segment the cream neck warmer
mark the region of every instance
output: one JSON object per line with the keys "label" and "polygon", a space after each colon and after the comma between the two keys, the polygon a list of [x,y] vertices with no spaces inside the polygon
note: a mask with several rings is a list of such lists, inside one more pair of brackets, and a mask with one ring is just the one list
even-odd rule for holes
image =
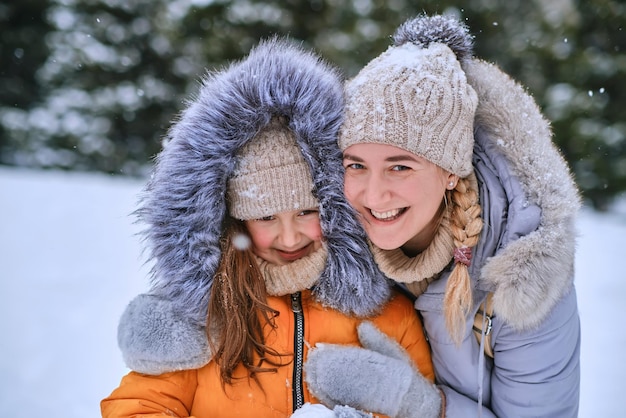
{"label": "cream neck warmer", "polygon": [[452,233],[450,229],[449,210],[446,210],[436,234],[428,247],[415,257],[408,257],[400,248],[392,250],[382,250],[370,242],[370,246],[375,260],[382,272],[390,278],[398,282],[407,284],[412,293],[417,296],[425,291],[429,283],[436,279],[453,258],[454,244]]}
{"label": "cream neck warmer", "polygon": [[327,250],[324,245],[319,250],[309,255],[282,266],[270,263],[255,255],[260,271],[264,278],[268,294],[272,296],[280,296],[290,294],[310,288],[317,282],[325,267],[327,255]]}

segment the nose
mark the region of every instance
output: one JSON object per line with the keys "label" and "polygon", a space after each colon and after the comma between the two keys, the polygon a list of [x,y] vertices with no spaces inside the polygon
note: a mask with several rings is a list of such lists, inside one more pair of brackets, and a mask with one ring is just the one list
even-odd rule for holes
{"label": "nose", "polygon": [[385,205],[390,199],[391,195],[389,186],[384,176],[374,173],[372,173],[367,176],[363,190],[363,204],[369,208],[378,209],[385,209]]}
{"label": "nose", "polygon": [[301,233],[296,224],[291,220],[287,220],[282,223],[280,232],[279,237],[279,243],[283,246],[285,250],[296,249],[301,239]]}

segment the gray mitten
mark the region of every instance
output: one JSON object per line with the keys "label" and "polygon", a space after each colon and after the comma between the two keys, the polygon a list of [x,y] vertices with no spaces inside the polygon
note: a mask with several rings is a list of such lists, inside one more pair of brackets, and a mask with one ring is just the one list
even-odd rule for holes
{"label": "gray mitten", "polygon": [[306,380],[312,393],[324,403],[332,407],[336,405],[348,405],[359,409],[376,412],[399,418],[419,417],[424,418],[435,418],[440,416],[442,400],[439,389],[421,375],[402,347],[381,332],[371,322],[364,322],[358,326],[359,339],[364,348],[326,344],[318,344],[309,354],[305,364]]}
{"label": "gray mitten", "polygon": [[347,406],[337,406],[332,410],[321,404],[315,404],[305,403],[302,407],[298,409],[292,414],[290,418],[373,418],[371,415]]}
{"label": "gray mitten", "polygon": [[361,411],[348,406],[344,406],[336,405],[333,409],[336,418],[373,418],[372,414]]}

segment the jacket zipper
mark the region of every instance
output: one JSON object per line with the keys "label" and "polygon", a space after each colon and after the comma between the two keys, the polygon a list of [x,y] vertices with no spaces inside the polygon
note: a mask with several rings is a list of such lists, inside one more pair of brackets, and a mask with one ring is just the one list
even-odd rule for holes
{"label": "jacket zipper", "polygon": [[301,297],[300,291],[291,295],[292,310],[294,314],[294,323],[295,327],[294,332],[294,362],[292,383],[293,399],[293,410],[295,411],[303,405],[304,401],[304,397],[302,384],[303,364],[304,327],[304,318],[302,310]]}

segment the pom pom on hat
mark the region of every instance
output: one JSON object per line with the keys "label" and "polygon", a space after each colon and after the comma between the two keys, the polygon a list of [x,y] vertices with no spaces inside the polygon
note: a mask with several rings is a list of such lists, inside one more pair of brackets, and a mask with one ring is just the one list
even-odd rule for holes
{"label": "pom pom on hat", "polygon": [[237,165],[229,182],[228,190],[230,215],[236,219],[245,220],[257,219],[287,211],[319,207],[319,203],[312,193],[313,183],[309,166],[304,159],[294,134],[280,118],[273,118],[268,125],[264,128],[239,151]]}
{"label": "pom pom on hat", "polygon": [[465,178],[472,172],[473,128],[474,116],[478,101],[476,93],[468,83],[459,61],[471,55],[472,40],[465,27],[459,22],[441,16],[427,17],[423,16],[409,21],[399,28],[394,38],[397,43],[365,66],[353,79],[346,83],[346,110],[345,121],[341,129],[339,144],[342,150],[359,143],[374,143],[392,145],[421,156],[448,171]]}
{"label": "pom pom on hat", "polygon": [[432,43],[441,43],[447,45],[461,62],[472,57],[473,53],[473,37],[470,33],[466,25],[454,18],[442,15],[429,16],[422,16],[411,19],[405,22],[397,28],[393,36],[394,45],[397,46],[410,43],[426,48]]}

